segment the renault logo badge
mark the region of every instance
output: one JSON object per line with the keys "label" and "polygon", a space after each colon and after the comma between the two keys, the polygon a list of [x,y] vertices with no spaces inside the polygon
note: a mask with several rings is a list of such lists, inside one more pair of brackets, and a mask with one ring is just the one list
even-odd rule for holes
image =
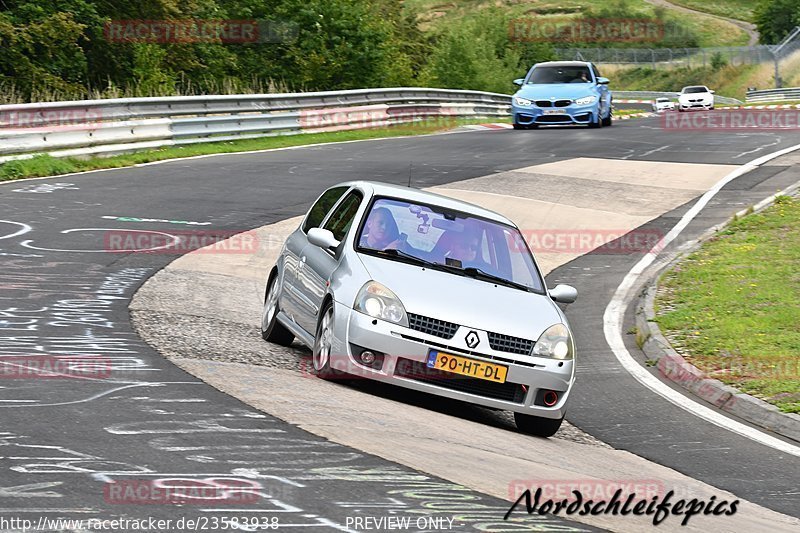
{"label": "renault logo badge", "polygon": [[465,339],[467,346],[471,349],[475,348],[480,342],[478,334],[473,330],[466,335]]}

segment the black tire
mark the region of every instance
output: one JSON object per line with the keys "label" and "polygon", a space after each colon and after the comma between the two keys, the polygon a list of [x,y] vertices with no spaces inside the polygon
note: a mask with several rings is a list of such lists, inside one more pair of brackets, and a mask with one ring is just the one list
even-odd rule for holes
{"label": "black tire", "polygon": [[602,126],[604,127],[608,127],[612,126],[613,122],[612,116],[612,112],[610,109],[607,118],[602,119]]}
{"label": "black tire", "polygon": [[514,124],[513,122],[513,129],[516,130],[522,130],[527,129],[526,126],[519,124],[515,122]]}
{"label": "black tire", "polygon": [[603,126],[603,121],[599,116],[598,114],[598,119],[595,121],[590,122],[588,125],[589,128],[595,129],[600,128]]}
{"label": "black tire", "polygon": [[333,302],[329,299],[320,312],[316,330],[315,339],[312,351],[312,366],[314,374],[320,378],[328,380],[340,377],[342,373],[331,368],[330,363],[331,336],[333,335],[333,322],[334,318],[333,307]]}
{"label": "black tire", "polygon": [[277,275],[270,277],[266,293],[264,306],[262,311],[261,330],[262,338],[267,341],[273,343],[283,346],[290,346],[295,336],[276,319],[279,311],[279,296],[276,289],[277,283]]}
{"label": "black tire", "polygon": [[559,419],[551,419],[518,413],[514,413],[515,422],[517,427],[520,432],[531,435],[545,438],[553,436],[559,429],[563,421],[563,417]]}

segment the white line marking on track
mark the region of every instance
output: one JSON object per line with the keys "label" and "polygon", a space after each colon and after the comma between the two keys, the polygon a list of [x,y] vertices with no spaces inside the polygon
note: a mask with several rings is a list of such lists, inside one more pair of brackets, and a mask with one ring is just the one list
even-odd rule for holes
{"label": "white line marking on track", "polygon": [[6,223],[21,226],[21,229],[11,234],[0,236],[0,240],[12,238],[26,233],[32,230],[32,227],[29,225],[24,223],[6,220],[0,220],[0,223]]}
{"label": "white line marking on track", "polygon": [[649,372],[636,361],[627,350],[622,335],[623,318],[635,283],[644,270],[654,262],[660,251],[676,238],[724,186],[735,179],[771,160],[791,152],[800,150],[800,144],[762,157],[749,162],[730,173],[715,184],[713,188],[706,192],[657,245],[652,248],[626,275],[605,310],[604,315],[604,335],[609,346],[620,363],[635,379],[654,392],[679,407],[713,424],[764,445],[785,453],[800,457],[800,447],[791,444],[719,413],[674,390]]}

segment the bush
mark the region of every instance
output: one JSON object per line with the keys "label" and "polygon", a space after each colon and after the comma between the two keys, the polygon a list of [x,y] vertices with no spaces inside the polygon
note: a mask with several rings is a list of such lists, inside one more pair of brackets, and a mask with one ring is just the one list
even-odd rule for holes
{"label": "bush", "polygon": [[534,63],[553,59],[553,50],[548,44],[511,42],[509,32],[510,16],[496,9],[490,9],[447,26],[437,37],[422,81],[429,85],[451,88],[478,90],[502,93],[508,93],[513,89],[512,80],[523,76]]}
{"label": "bush", "polygon": [[710,62],[712,69],[716,71],[727,66],[728,62],[725,58],[721,52],[715,52],[711,57]]}

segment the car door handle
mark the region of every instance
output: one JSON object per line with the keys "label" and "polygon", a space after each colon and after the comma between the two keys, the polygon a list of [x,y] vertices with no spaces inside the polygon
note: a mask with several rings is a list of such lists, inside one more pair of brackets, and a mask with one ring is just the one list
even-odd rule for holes
{"label": "car door handle", "polygon": [[306,258],[307,257],[303,256],[300,258],[300,262],[298,264],[298,268],[299,270],[303,269],[306,263]]}

